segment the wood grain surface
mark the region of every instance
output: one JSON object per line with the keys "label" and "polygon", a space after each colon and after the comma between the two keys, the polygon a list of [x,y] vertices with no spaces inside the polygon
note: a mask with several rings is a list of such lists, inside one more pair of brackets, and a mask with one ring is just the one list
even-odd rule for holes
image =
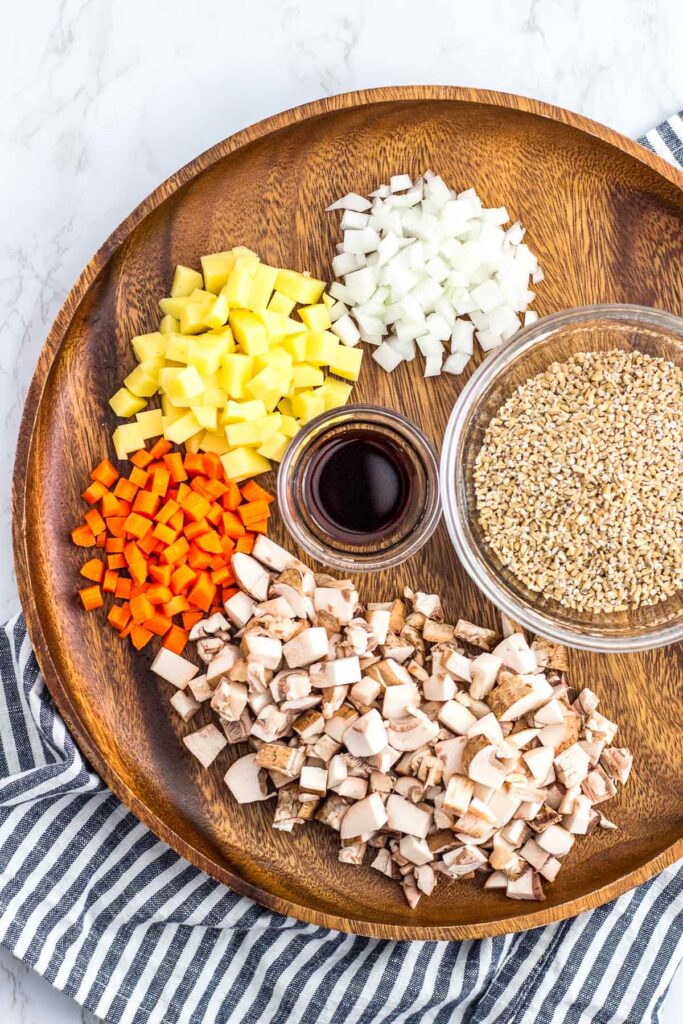
{"label": "wood grain surface", "polygon": [[[111,450],[110,435],[115,421],[106,401],[133,365],[130,336],[156,329],[159,297],[168,293],[175,263],[198,266],[199,255],[242,243],[256,250],[265,261],[328,277],[340,217],[324,213],[325,205],[349,190],[366,193],[393,173],[435,170],[457,189],[475,185],[487,206],[507,205],[513,219],[521,218],[546,274],[534,306],[543,314],[568,306],[611,301],[648,304],[683,314],[683,175],[636,144],[582,117],[523,98],[454,88],[410,87],[351,94],[321,101],[278,115],[219,144],[165,182],[119,227],[91,261],[64,304],[42,351],[22,422],[14,479],[14,537],[17,578],[31,637],[50,691],[84,753],[113,790],[150,828],[199,868],[271,908],[320,925],[390,939],[468,939],[539,926],[599,905],[650,877],[683,854],[682,648],[616,658],[573,653],[570,666],[574,685],[590,685],[602,697],[606,714],[621,723],[620,740],[637,755],[633,778],[607,810],[621,830],[579,840],[543,904],[519,904],[469,882],[441,883],[435,895],[410,912],[398,887],[377,872],[337,863],[337,835],[316,824],[285,834],[269,828],[272,805],[235,806],[221,778],[240,748],[228,748],[207,773],[185,750],[178,738],[209,719],[208,708],[185,726],[168,706],[172,688],[149,673],[150,652],[135,655],[96,614],[84,615],[75,599],[83,553],[70,544],[69,530],[82,514],[81,493],[91,467]],[[357,581],[367,599],[389,598],[406,582],[442,593],[450,621],[459,615],[493,627],[498,616],[459,567],[442,525],[426,548],[397,570]],[[355,399],[393,406],[411,417],[440,445],[443,428],[465,377],[422,381],[416,363],[402,365],[389,377],[367,358]]]}

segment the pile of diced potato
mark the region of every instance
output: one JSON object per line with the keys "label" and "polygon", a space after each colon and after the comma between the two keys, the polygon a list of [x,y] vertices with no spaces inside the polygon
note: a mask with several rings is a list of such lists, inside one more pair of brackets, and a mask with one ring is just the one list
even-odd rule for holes
{"label": "pile of diced potato", "polygon": [[[176,268],[170,296],[159,303],[163,315],[158,332],[134,337],[131,342],[138,364],[109,402],[117,416],[136,419],[115,429],[113,438],[117,456],[122,459],[143,446],[146,440],[159,435],[190,450],[212,452],[220,455],[228,478],[238,481],[270,470],[272,461],[281,461],[288,444],[301,425],[325,411],[345,404],[359,375],[362,350],[342,344],[330,328],[329,308],[333,301],[324,293],[325,283],[304,274],[263,264],[254,252],[242,247],[201,257],[202,272],[181,265]],[[148,399],[159,393],[162,408],[146,409]],[[325,376],[324,366],[336,377]]]}

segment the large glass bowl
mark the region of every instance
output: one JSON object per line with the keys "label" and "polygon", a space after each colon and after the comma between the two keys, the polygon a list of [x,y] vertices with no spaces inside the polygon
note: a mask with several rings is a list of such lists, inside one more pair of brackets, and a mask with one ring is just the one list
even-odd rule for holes
{"label": "large glass bowl", "polygon": [[[580,351],[639,350],[649,355],[663,357],[683,367],[683,319],[658,310],[632,305],[600,305],[574,309],[549,316],[526,328],[480,365],[461,393],[447,426],[441,455],[440,480],[444,518],[457,555],[467,572],[488,598],[502,611],[532,632],[576,648],[615,653],[643,650],[668,645],[683,639],[683,590],[658,604],[624,612],[600,615],[574,611],[531,591],[505,568],[486,542],[478,522],[473,485],[474,462],[490,420],[515,388],[556,361],[563,361]],[[683,472],[683,466],[662,465],[662,474]]]}

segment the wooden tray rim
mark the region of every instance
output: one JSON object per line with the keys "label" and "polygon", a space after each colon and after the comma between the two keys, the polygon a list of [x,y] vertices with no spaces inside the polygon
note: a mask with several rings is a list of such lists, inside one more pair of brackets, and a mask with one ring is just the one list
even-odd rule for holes
{"label": "wooden tray rim", "polygon": [[27,395],[19,431],[12,484],[13,548],[18,589],[30,639],[49,691],[77,745],[112,791],[150,830],[193,865],[229,887],[272,910],[318,926],[387,940],[471,940],[540,927],[598,907],[651,878],[683,856],[683,837],[648,862],[603,887],[547,909],[541,904],[506,920],[437,927],[391,925],[331,915],[291,901],[254,886],[197,851],[141,801],[102,756],[90,736],[56,670],[32,597],[31,556],[26,543],[26,521],[29,489],[27,485],[34,431],[44,390],[51,368],[77,309],[95,279],[130,233],[169,196],[227,155],[255,141],[291,125],[330,112],[374,104],[437,100],[485,105],[520,111],[565,124],[607,143],[647,166],[683,191],[683,172],[630,138],[584,116],[544,102],[509,93],[452,86],[413,85],[356,91],[323,98],[289,109],[251,125],[211,147],[165,180],[116,228],[90,260],[69,293],[55,319],[41,351]]}

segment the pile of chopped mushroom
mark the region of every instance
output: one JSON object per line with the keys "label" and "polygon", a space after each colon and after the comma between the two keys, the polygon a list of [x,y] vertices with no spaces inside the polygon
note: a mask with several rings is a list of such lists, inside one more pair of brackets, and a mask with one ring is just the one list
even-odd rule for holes
{"label": "pile of chopped mushroom", "polygon": [[340,832],[340,862],[362,865],[370,847],[371,867],[400,882],[410,907],[434,891],[439,874],[453,880],[481,876],[487,889],[501,889],[512,899],[544,900],[542,881],[553,882],[578,836],[616,827],[599,809],[628,778],[633,758],[627,749],[612,746],[618,726],[598,711],[598,698],[588,687],[577,693],[568,687],[566,649],[537,637],[530,645],[513,623],[503,622],[502,636],[466,621],[446,624],[439,596],[406,589],[402,600],[362,606],[352,582],[316,573],[264,536],[258,536],[252,555],[235,553],[232,564],[241,590],[226,602],[225,611],[196,624],[191,635],[206,671],[163,648],[151,667],[177,688],[170,703],[186,722],[209,700],[221,728],[212,723],[184,737],[184,744],[207,769],[226,745],[247,742],[253,750],[231,763],[224,780],[239,804],[276,798],[273,827],[285,832],[314,819]]}

